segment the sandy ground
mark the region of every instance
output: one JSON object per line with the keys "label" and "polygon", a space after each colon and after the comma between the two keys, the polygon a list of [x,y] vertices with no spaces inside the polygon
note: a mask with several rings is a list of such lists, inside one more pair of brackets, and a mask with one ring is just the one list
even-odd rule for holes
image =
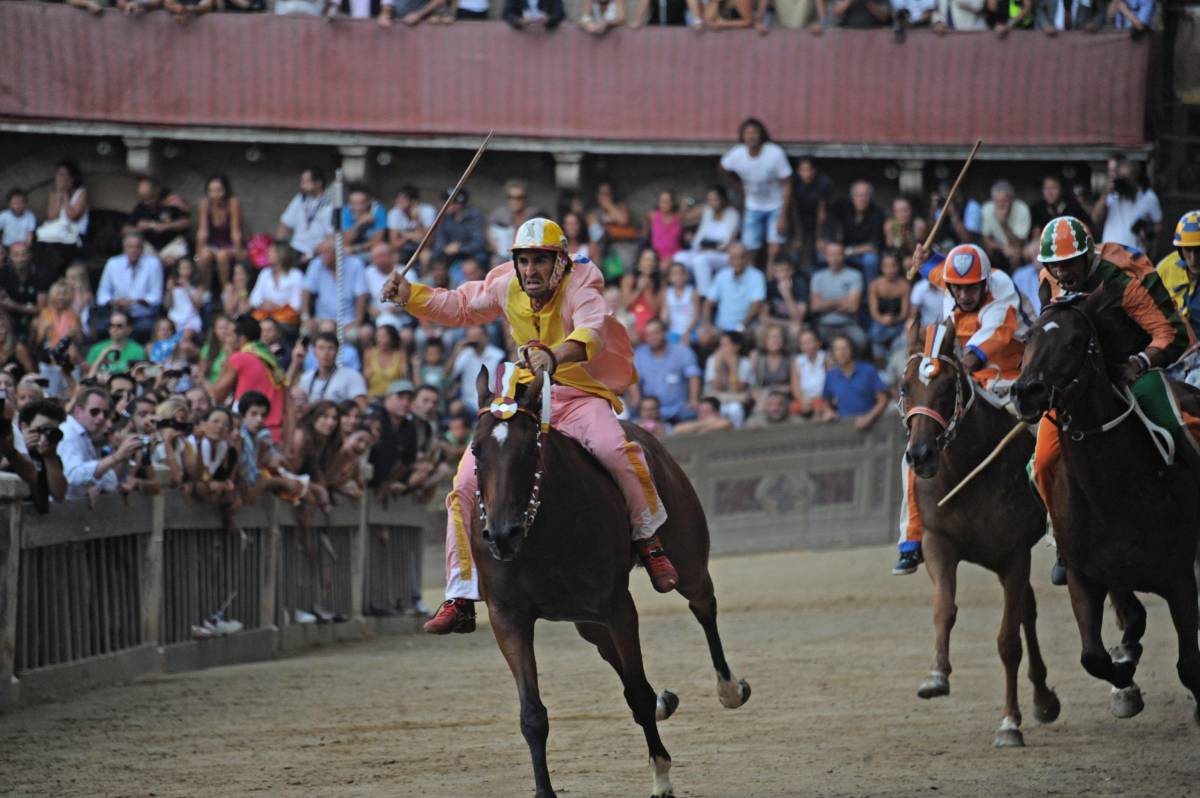
{"label": "sandy ground", "polygon": [[[753,683],[753,699],[738,711],[720,708],[702,634],[678,596],[658,597],[635,575],[648,673],[656,688],[671,687],[683,700],[678,713],[660,728],[675,762],[673,779],[680,798],[763,796],[1186,796],[1200,793],[1200,730],[1191,725],[1192,700],[1175,678],[1173,631],[1162,601],[1150,601],[1150,628],[1138,680],[1145,692],[1147,708],[1137,719],[1118,721],[1108,713],[1108,686],[1088,678],[1077,663],[1078,640],[1065,592],[1048,583],[1049,553],[1039,546],[1035,568],[1043,645],[1064,713],[1055,725],[1036,725],[1027,680],[1021,682],[1027,748],[997,751],[990,746],[1001,715],[1002,669],[994,650],[1001,590],[992,575],[967,565],[960,570],[960,615],[952,642],[952,696],[924,703],[914,696],[931,658],[931,589],[926,577],[892,578],[890,549],[762,555],[715,560],[713,564],[729,658],[736,673]],[[162,678],[0,716],[0,794],[63,796],[440,796],[502,798],[533,793],[526,746],[519,733],[514,685],[486,627],[470,636],[393,638],[343,645],[291,659]],[[623,702],[617,678],[568,624],[540,624],[538,645],[543,697],[551,715],[550,764],[560,796],[646,796],[652,786],[642,738]]]}

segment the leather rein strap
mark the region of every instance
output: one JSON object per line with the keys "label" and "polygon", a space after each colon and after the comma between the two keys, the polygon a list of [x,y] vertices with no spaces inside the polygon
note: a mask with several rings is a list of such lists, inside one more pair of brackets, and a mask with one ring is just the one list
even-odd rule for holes
{"label": "leather rein strap", "polygon": [[908,361],[909,365],[915,359],[923,360],[929,357],[945,364],[953,371],[955,383],[955,404],[953,412],[949,420],[937,411],[927,405],[917,405],[902,411],[905,427],[911,429],[911,419],[915,416],[925,416],[937,423],[943,429],[937,440],[938,449],[943,450],[953,441],[960,423],[975,402],[975,389],[973,385],[968,385],[969,396],[964,399],[963,380],[970,380],[957,361],[944,355],[933,355],[913,354]]}

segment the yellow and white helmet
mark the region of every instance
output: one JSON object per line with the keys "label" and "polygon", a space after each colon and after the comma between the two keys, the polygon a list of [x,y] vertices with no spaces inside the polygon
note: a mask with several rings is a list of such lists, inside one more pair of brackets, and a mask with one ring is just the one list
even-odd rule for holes
{"label": "yellow and white helmet", "polygon": [[[570,263],[567,238],[559,224],[547,218],[533,218],[523,223],[517,230],[511,249],[515,261],[518,252],[529,250],[556,252],[555,265],[549,281],[550,290],[556,289]],[[521,275],[518,270],[518,280]]]}

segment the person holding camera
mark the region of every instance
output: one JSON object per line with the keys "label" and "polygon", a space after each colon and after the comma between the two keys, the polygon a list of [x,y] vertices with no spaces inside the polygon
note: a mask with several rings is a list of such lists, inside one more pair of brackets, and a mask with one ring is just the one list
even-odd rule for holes
{"label": "person holding camera", "polygon": [[30,486],[32,502],[39,513],[47,513],[50,498],[62,503],[66,496],[68,487],[62,461],[57,452],[57,448],[63,437],[59,425],[67,418],[61,406],[53,400],[38,399],[27,404],[18,413],[19,430],[24,440],[28,453],[27,457],[35,469],[34,479],[25,479]]}
{"label": "person holding camera", "polygon": [[67,500],[91,498],[101,493],[116,493],[119,486],[118,468],[132,456],[141,443],[136,436],[128,436],[113,452],[101,457],[96,446],[102,440],[111,423],[111,408],[109,393],[101,387],[90,386],[83,389],[78,396],[70,415],[59,427],[63,436],[58,448],[67,482]]}
{"label": "person holding camera", "polygon": [[185,495],[190,494],[191,486],[186,483],[186,465],[193,456],[189,440],[194,428],[191,418],[191,408],[187,400],[178,396],[172,396],[158,405],[154,414],[154,425],[157,432],[159,441],[152,454],[152,463],[166,466],[170,472],[171,486],[182,488]]}

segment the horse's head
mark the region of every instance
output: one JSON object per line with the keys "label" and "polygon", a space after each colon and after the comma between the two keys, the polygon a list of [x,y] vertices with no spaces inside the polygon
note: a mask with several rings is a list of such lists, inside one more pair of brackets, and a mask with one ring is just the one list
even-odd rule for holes
{"label": "horse's head", "polygon": [[[482,537],[494,557],[505,562],[515,558],[536,516],[540,498],[540,486],[543,467],[539,434],[543,379],[539,375],[516,400],[516,412],[505,420],[490,412],[482,412],[471,443],[475,461],[479,494],[478,504],[482,525]],[[476,380],[480,407],[486,410],[494,399],[487,384],[487,371],[484,367]]]}
{"label": "horse's head", "polygon": [[931,478],[937,474],[940,453],[952,440],[959,422],[968,405],[973,388],[959,364],[955,349],[956,335],[953,320],[948,320],[944,325],[931,325],[928,333],[917,321],[911,322],[908,333],[908,348],[909,356],[899,390],[900,410],[908,432],[908,442],[905,452],[905,460],[919,478]]}
{"label": "horse's head", "polygon": [[1095,325],[1091,315],[1095,299],[1076,294],[1066,296],[1045,306],[1030,330],[1025,347],[1020,376],[1013,386],[1012,394],[1018,415],[1026,422],[1034,422],[1085,380],[1089,357],[1100,362],[1099,345]]}

